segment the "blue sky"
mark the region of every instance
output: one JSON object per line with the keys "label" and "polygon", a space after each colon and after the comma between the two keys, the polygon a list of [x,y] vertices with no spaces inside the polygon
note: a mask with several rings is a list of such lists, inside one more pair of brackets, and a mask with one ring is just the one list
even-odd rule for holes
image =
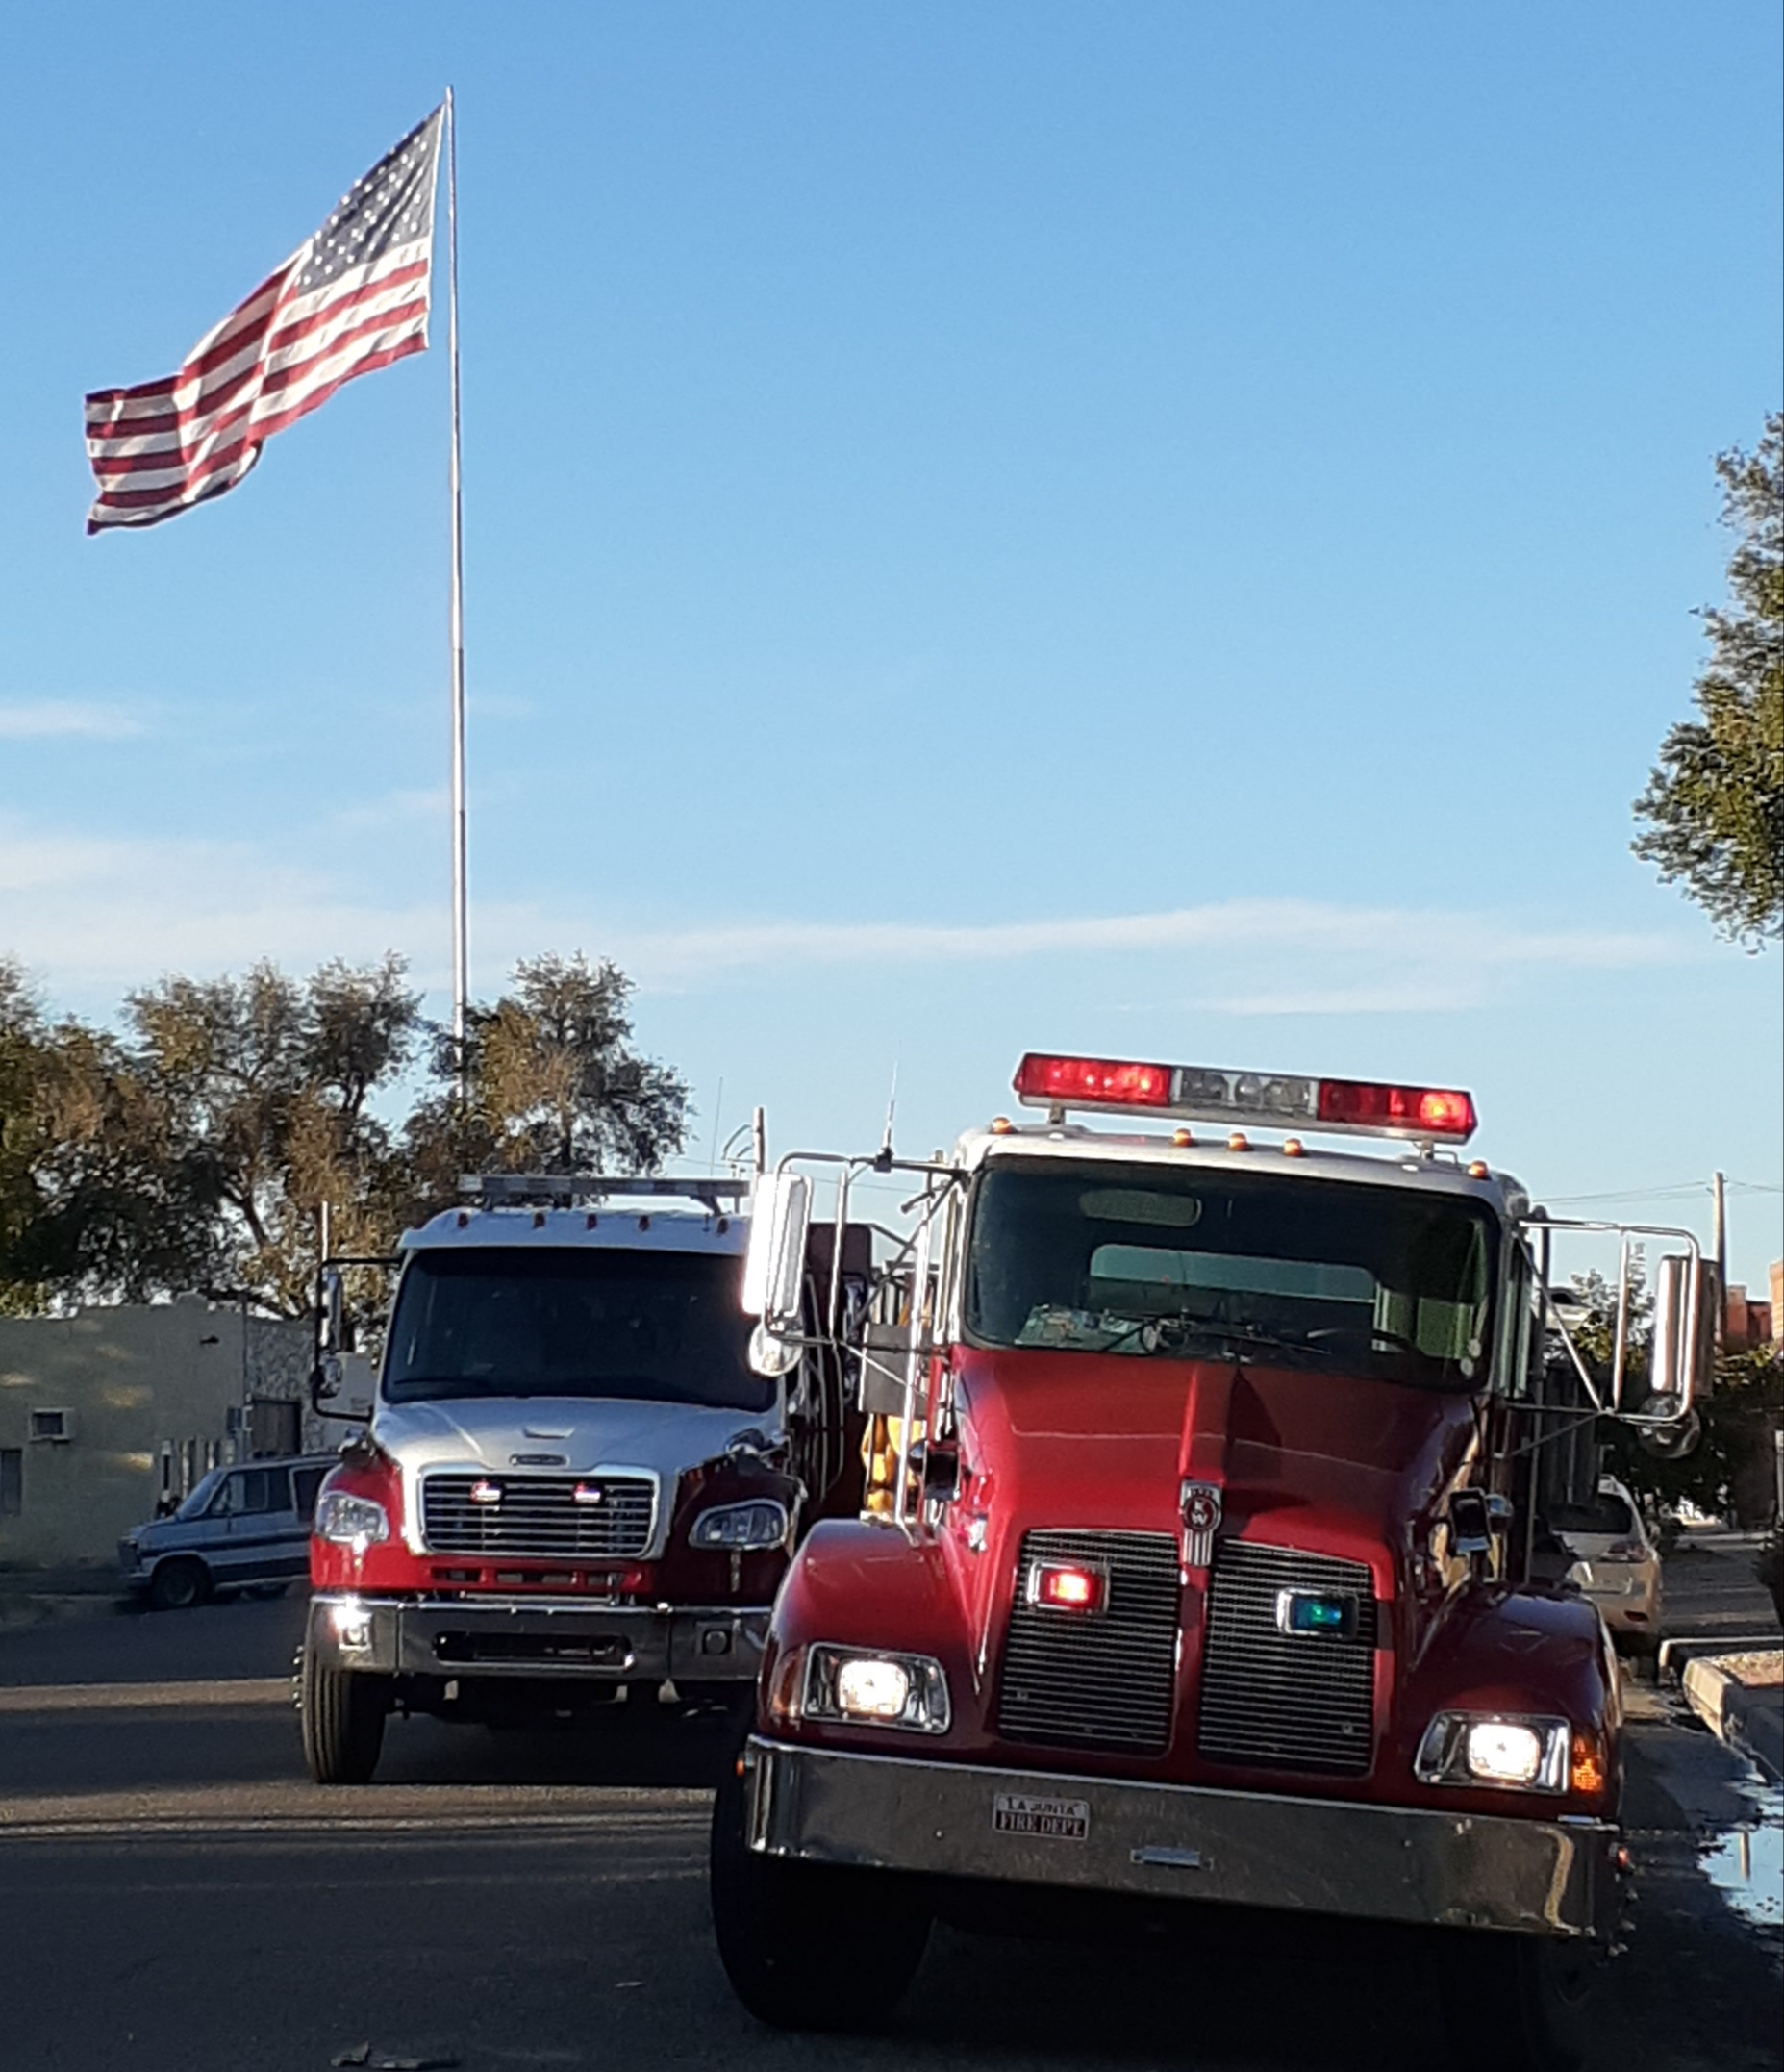
{"label": "blue sky", "polygon": [[1479,1147],[1554,1202],[1594,1195],[1706,1226],[1709,1170],[1733,1175],[1733,1273],[1758,1283],[1780,1240],[1780,961],[1732,950],[1629,853],[1630,801],[1689,690],[1726,556],[1711,463],[1780,401],[1779,20],[1775,7],[815,5],[476,6],[309,7],[304,11],[92,6],[10,16],[0,246],[16,320],[0,331],[9,493],[0,507],[0,933],[53,1002],[98,1014],[158,973],[403,951],[439,1002],[447,969],[444,351],[347,388],[223,500],[145,534],[85,539],[81,392],[163,374],[453,83],[460,104],[474,983],[488,995],[515,957],[548,948],[612,954],[639,979],[638,1035],[695,1085],[697,1153],[763,1099],[777,1147],[875,1138],[895,1063],[904,1146],[924,1150],[1004,1105],[1016,1054],[1029,1047],[1470,1084],[1485,1117]]}

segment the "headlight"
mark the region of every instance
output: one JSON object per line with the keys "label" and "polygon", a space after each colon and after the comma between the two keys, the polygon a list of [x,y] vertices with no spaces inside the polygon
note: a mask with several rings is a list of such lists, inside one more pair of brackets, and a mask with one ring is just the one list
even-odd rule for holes
{"label": "headlight", "polygon": [[937,1660],[919,1655],[884,1654],[821,1644],[812,1647],[807,1655],[802,1710],[808,1718],[874,1725],[930,1733],[946,1732],[951,1717],[945,1675]]}
{"label": "headlight", "polygon": [[372,1500],[341,1491],[327,1491],[321,1496],[316,1508],[314,1529],[316,1536],[330,1543],[352,1546],[362,1551],[367,1546],[389,1539],[389,1522],[384,1507]]}
{"label": "headlight", "polygon": [[1416,1777],[1424,1783],[1474,1785],[1559,1794],[1569,1787],[1570,1727],[1567,1721],[1553,1718],[1445,1712],[1434,1717],[1422,1739],[1415,1764]]}
{"label": "headlight", "polygon": [[692,1548],[733,1551],[761,1550],[785,1545],[791,1526],[788,1508],[778,1501],[763,1499],[708,1510],[696,1519],[689,1536]]}

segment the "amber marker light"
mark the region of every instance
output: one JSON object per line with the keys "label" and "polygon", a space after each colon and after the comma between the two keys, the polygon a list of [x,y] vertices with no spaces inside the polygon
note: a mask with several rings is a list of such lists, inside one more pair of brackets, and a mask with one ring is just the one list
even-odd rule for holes
{"label": "amber marker light", "polygon": [[1012,1120],[1008,1117],[999,1115],[993,1118],[989,1125],[991,1134],[1005,1135],[1013,1132],[1014,1126]]}
{"label": "amber marker light", "polygon": [[1304,1155],[1304,1146],[1299,1138],[1291,1136],[1283,1142],[1282,1149],[1284,1155],[1291,1157],[1299,1157]]}
{"label": "amber marker light", "polygon": [[1248,1138],[1243,1131],[1230,1132],[1227,1142],[1227,1148],[1230,1151],[1241,1152],[1248,1150],[1249,1147]]}
{"label": "amber marker light", "polygon": [[1570,1789],[1581,1797],[1596,1799],[1603,1794],[1608,1781],[1602,1747],[1596,1735],[1576,1730],[1570,1738]]}
{"label": "amber marker light", "polygon": [[1476,1160],[1470,1163],[1467,1169],[1468,1176],[1472,1179],[1483,1180],[1490,1177],[1490,1168],[1484,1161]]}
{"label": "amber marker light", "polygon": [[1173,1131],[1171,1141],[1175,1148],[1192,1148],[1195,1141],[1192,1131],[1186,1127],[1180,1127]]}

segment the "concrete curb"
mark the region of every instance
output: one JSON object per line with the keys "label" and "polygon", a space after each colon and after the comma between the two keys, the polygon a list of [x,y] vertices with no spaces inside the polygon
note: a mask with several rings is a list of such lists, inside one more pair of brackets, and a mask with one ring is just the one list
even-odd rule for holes
{"label": "concrete curb", "polygon": [[1705,1656],[1688,1661],[1681,1680],[1683,1692],[1694,1712],[1721,1739],[1756,1762],[1773,1781],[1784,1781],[1784,1690],[1775,1684],[1752,1688],[1722,1664],[1733,1657]]}

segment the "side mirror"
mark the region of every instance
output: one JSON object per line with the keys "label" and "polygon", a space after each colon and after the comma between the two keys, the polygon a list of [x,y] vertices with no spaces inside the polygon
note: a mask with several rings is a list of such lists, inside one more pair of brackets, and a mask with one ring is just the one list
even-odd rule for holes
{"label": "side mirror", "polygon": [[323,1359],[344,1351],[343,1284],[339,1269],[325,1265],[320,1274],[320,1303],[318,1321],[318,1358]]}
{"label": "side mirror", "polygon": [[1475,1487],[1454,1491],[1448,1502],[1448,1520],[1451,1549],[1456,1554],[1470,1559],[1490,1554],[1493,1546],[1492,1512],[1488,1495]]}
{"label": "side mirror", "polygon": [[798,1327],[811,1201],[811,1183],[805,1175],[779,1172],[759,1177],[751,1205],[751,1225],[744,1265],[741,1302],[744,1313],[759,1318],[769,1334]]}
{"label": "side mirror", "polygon": [[1654,1278],[1653,1333],[1649,1374],[1652,1396],[1638,1415],[1682,1425],[1691,1417],[1696,1398],[1709,1393],[1714,1378],[1716,1278],[1713,1265],[1693,1253],[1673,1253],[1659,1258]]}
{"label": "side mirror", "polygon": [[310,1379],[310,1396],[313,1408],[319,1410],[323,1402],[339,1396],[341,1390],[343,1379],[342,1364],[339,1355],[325,1352],[314,1364]]}
{"label": "side mirror", "polygon": [[919,1478],[924,1498],[932,1501],[954,1502],[960,1497],[963,1480],[963,1463],[959,1448],[942,1443],[919,1440],[911,1449],[911,1461]]}

